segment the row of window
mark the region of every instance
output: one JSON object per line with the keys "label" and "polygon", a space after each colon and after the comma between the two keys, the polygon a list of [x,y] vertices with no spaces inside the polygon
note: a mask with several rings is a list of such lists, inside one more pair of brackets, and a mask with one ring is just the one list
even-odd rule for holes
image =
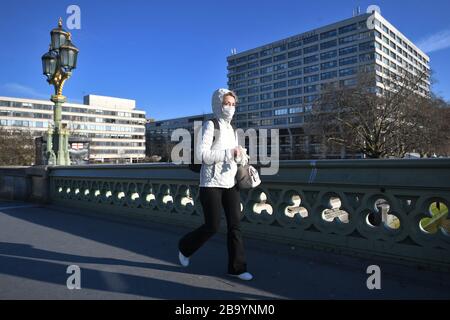
{"label": "row of window", "polygon": [[[112,111],[97,109],[93,109],[63,106],[62,109],[63,112],[84,113],[102,115],[116,116],[123,117],[131,117],[145,119],[145,114],[139,113],[134,113],[117,111]],[[0,106],[20,108],[26,108],[36,110],[47,110],[52,111],[54,106],[48,105],[32,103],[20,102],[12,101],[0,100]]]}
{"label": "row of window", "polygon": [[[254,116],[251,114],[250,113],[248,118],[246,117],[237,118],[236,120],[240,121],[243,120],[249,120],[263,118],[269,118],[273,115],[272,114],[268,115],[264,115],[262,112],[261,115]],[[294,118],[298,119],[299,119],[297,123],[303,123],[303,116],[297,116]],[[270,120],[272,124],[273,122],[273,121],[278,119],[280,118],[277,118],[273,119],[262,119],[265,120]],[[268,122],[263,122],[265,123],[261,125],[267,125]],[[245,115],[241,115],[239,116],[243,116]],[[285,113],[284,115],[286,115]],[[291,117],[293,118],[295,117]],[[286,119],[285,117],[284,119]]]}
{"label": "row of window", "polygon": [[[376,36],[396,51],[410,60],[423,71],[427,70],[428,61],[396,34],[378,21],[376,21],[376,25],[383,28],[384,32],[395,40],[399,44],[396,44],[386,36],[375,30],[339,38],[339,44],[345,44],[370,36],[375,32]],[[308,54],[316,52],[319,48],[319,44],[314,44],[302,49],[298,49],[287,53],[287,58],[292,58],[300,55],[304,53]],[[376,46],[395,60],[399,61],[405,67],[410,70],[415,70],[413,66],[403,63],[402,58],[392,51],[376,42]],[[288,63],[288,68],[294,67],[306,63],[313,63],[319,60],[316,54],[315,56],[307,57],[302,60],[298,59]],[[301,45],[310,44],[315,41],[319,40],[318,36],[316,35],[302,41],[296,41],[288,44],[287,48],[291,49]],[[351,46],[339,49],[339,55],[352,54],[358,50],[357,46]],[[273,58],[271,57],[264,60],[263,65],[280,61],[286,58],[286,54],[280,54]],[[336,49],[325,53],[321,53],[320,58],[322,60],[334,58],[337,54]],[[272,51],[268,49],[264,51],[263,56],[284,51],[287,46],[279,46]],[[320,35],[320,40],[339,35],[337,30],[332,30]],[[367,42],[359,45],[359,50],[369,50],[374,48],[374,42]],[[269,68],[262,70],[263,74],[284,69],[285,65],[275,66],[273,69]],[[322,49],[334,46],[338,39],[333,40],[321,43]],[[245,79],[246,73],[230,77],[230,81]],[[360,58],[362,62],[372,60],[372,55],[366,54]],[[259,70],[253,70],[246,75],[249,77],[254,77],[259,75]],[[343,30],[355,31],[355,24],[343,28]],[[290,73],[295,76],[301,72],[298,69]],[[253,54],[253,59],[257,59],[259,54]],[[256,60],[251,67],[256,67],[258,63]],[[248,68],[248,66],[241,66],[242,70]],[[241,62],[246,60],[244,56],[240,61]],[[281,78],[285,75],[281,74],[277,77]],[[346,32],[339,32],[340,35]],[[406,48],[402,50],[401,46]],[[424,63],[423,65],[419,61]]]}
{"label": "row of window", "polygon": [[[72,116],[62,115],[62,119],[64,120],[75,121],[86,122],[109,123],[123,124],[134,125],[140,125],[140,122],[133,122],[126,120],[107,119],[101,118],[92,118],[76,116]],[[12,111],[0,110],[0,116],[19,117],[27,118],[46,119],[52,119],[52,115],[50,114],[35,113],[19,112]]]}
{"label": "row of window", "polygon": [[[394,60],[393,62],[391,59],[384,56],[376,52],[375,56],[376,60],[383,63],[388,66],[395,70],[396,70],[402,73],[409,72],[409,73],[418,75],[425,71],[424,70],[420,70],[404,60],[402,60],[398,55],[397,58],[397,62]],[[429,74],[427,74],[427,79],[429,76]],[[396,63],[400,63],[402,65],[400,65]]]}
{"label": "row of window", "polygon": [[[413,64],[408,63],[405,59],[401,57],[401,55],[405,56],[404,53],[401,48],[397,48],[397,53],[393,50],[391,50],[385,46],[384,46],[378,42],[375,42],[375,47],[383,52],[390,57],[398,62],[405,67],[411,68],[415,65],[418,67],[418,70],[426,71],[429,69],[423,64],[419,63],[417,59],[412,59]],[[411,67],[408,67],[408,65],[411,65]]]}
{"label": "row of window", "polygon": [[[285,99],[281,99],[272,101],[260,101],[257,97],[248,102],[246,98],[242,98],[243,102],[237,108],[237,113],[248,111],[281,107],[305,104],[313,102],[318,98],[318,95],[311,95],[304,97],[293,97]],[[336,81],[307,86],[303,89],[305,94],[319,91],[323,89],[327,86],[332,85],[337,86],[339,83],[341,87],[355,86],[357,82],[356,78],[352,77],[352,78],[340,80],[339,82]],[[358,72],[358,68],[349,68],[344,70],[343,75],[347,76],[354,75]],[[324,75],[324,77],[329,77],[329,79],[336,78],[338,72],[333,71],[331,75]],[[299,90],[296,92],[301,92],[301,88],[296,88],[292,90]],[[370,66],[370,71],[376,69],[372,66]],[[283,94],[280,95],[283,97]],[[289,90],[288,93],[289,96]]]}
{"label": "row of window", "polygon": [[0,119],[0,125],[5,126],[20,127],[39,128],[47,128],[49,122],[45,121],[34,121],[18,120]]}
{"label": "row of window", "polygon": [[72,125],[73,129],[77,130],[104,131],[110,131],[131,132],[145,132],[145,128],[135,128],[119,126],[111,126],[97,125],[83,124],[73,123]]}
{"label": "row of window", "polygon": [[244,121],[236,121],[235,123],[236,127],[241,128],[249,128],[263,126],[283,125],[292,124],[301,124],[309,121],[307,116],[294,116],[292,117],[287,117],[271,119],[254,120]]}
{"label": "row of window", "polygon": [[[375,25],[382,29],[385,34],[388,35],[395,40],[397,44],[402,46],[415,57],[426,64],[428,63],[428,62],[425,57],[424,57],[408,44],[406,40],[402,39],[400,35],[397,35],[394,31],[390,30],[387,26],[382,23],[377,19],[375,19]],[[376,35],[381,39],[382,38],[380,33],[376,31]],[[389,40],[387,37],[385,38]]]}
{"label": "row of window", "polygon": [[[319,51],[319,46],[315,45],[307,48],[295,50],[290,52],[289,53],[263,59],[234,68],[230,68],[230,74],[236,72],[240,72],[275,63],[280,61],[297,57],[303,54],[311,54]],[[354,36],[351,36],[339,39],[341,45],[347,44],[361,39],[358,35]],[[374,44],[372,40],[364,43],[359,44],[359,50],[362,51],[374,49]],[[305,64],[314,62],[319,60],[319,55],[317,54],[312,56],[306,57],[302,60]],[[345,51],[352,50],[358,50],[358,45],[349,47],[339,49],[340,55],[348,54]],[[327,42],[327,45],[323,47],[321,45],[321,50],[328,49],[337,46],[337,41]],[[285,62],[271,67],[274,69],[288,67]],[[249,77],[253,75],[258,74],[257,70],[253,70]],[[327,57],[325,56],[330,52],[321,53],[321,56]],[[267,68],[260,69],[261,73],[265,72]],[[301,58],[295,61],[301,63]],[[289,65],[292,62],[288,62]]]}
{"label": "row of window", "polygon": [[387,45],[392,49],[390,50],[386,47],[381,45],[380,43],[376,42],[376,47],[386,52],[393,54],[396,52],[400,54],[406,59],[410,60],[414,65],[418,66],[423,70],[427,69],[426,64],[427,66],[427,63],[423,63],[423,64],[418,61],[421,59],[416,59],[411,55],[409,54],[399,46],[398,46],[391,40],[386,36],[383,35],[382,36],[380,32],[376,31],[377,33],[377,37],[380,39]]}
{"label": "row of window", "polygon": [[[283,52],[283,51],[304,45],[313,43],[319,40],[319,35],[313,35],[302,40],[298,40],[291,42],[286,45],[281,45],[261,51],[260,54],[256,53],[235,59],[229,60],[229,65],[231,66],[263,57]],[[403,39],[385,25],[376,19],[375,21],[375,25],[382,29],[385,33],[395,40],[398,44],[402,46],[412,55],[427,65],[428,61],[424,57],[413,48]],[[366,21],[361,21],[361,22],[348,25],[338,29],[334,29],[320,34],[320,40],[323,40],[340,35],[360,29],[366,28]],[[349,41],[353,41],[357,35],[353,35],[339,39],[339,43],[345,43]],[[381,35],[381,33],[375,30],[375,32],[380,39],[382,39],[392,46],[393,42],[386,37]],[[309,52],[313,52],[318,49],[319,44],[303,49]],[[325,48],[328,46],[333,46],[336,39],[328,42],[321,43]],[[362,33],[362,37],[369,37],[374,31],[368,31]],[[283,59],[279,55],[277,59]]]}
{"label": "row of window", "polygon": [[53,107],[51,105],[47,105],[31,103],[25,103],[13,101],[0,100],[0,106],[10,107],[21,108],[26,108],[38,110],[49,110],[49,111],[53,110]]}
{"label": "row of window", "polygon": [[143,125],[143,123],[141,122],[125,120],[114,119],[108,118],[98,118],[88,117],[69,115],[62,115],[62,119],[64,120],[73,121],[83,122],[106,123],[117,124],[138,125]]}
{"label": "row of window", "polygon": [[[74,124],[71,126],[75,129],[97,131],[108,131],[131,132],[143,132],[146,130],[143,128],[134,128],[115,126],[117,127],[105,126],[90,125],[80,124]],[[5,126],[27,127],[34,128],[47,128],[49,123],[48,121],[36,121],[20,120],[0,119],[0,125]]]}
{"label": "row of window", "polygon": [[142,140],[144,139],[144,135],[133,135],[122,133],[117,132],[111,133],[102,133],[82,132],[77,132],[76,135],[78,136],[90,138],[98,138],[119,139],[125,139]]}
{"label": "row of window", "polygon": [[[264,105],[265,102],[273,102],[271,101],[266,101],[269,100],[283,98],[288,96],[288,92],[286,90],[272,93],[268,93],[259,95],[246,97],[241,99],[243,104],[248,104],[250,108],[257,108],[257,102],[261,102],[260,109],[271,107],[268,105]],[[310,96],[296,97],[286,99],[282,99],[274,101],[273,104],[274,107],[284,106],[289,104],[290,105],[305,103],[309,103],[313,102],[317,99],[318,95],[308,95]],[[319,85],[310,85],[303,88],[304,93],[313,93],[319,91]],[[244,106],[239,106],[238,108],[239,112],[244,110]]]}
{"label": "row of window", "polygon": [[260,118],[265,118],[275,116],[282,116],[290,114],[305,113],[311,112],[312,108],[312,106],[311,105],[303,107],[299,106],[288,108],[284,108],[273,110],[268,110],[259,112],[241,113],[237,114],[236,116],[236,120],[242,120]]}
{"label": "row of window", "polygon": [[[62,120],[76,121],[85,122],[108,123],[125,124],[132,125],[141,125],[141,122],[135,122],[127,120],[112,119],[104,118],[98,118],[88,117],[76,116],[62,115]],[[0,110],[0,116],[17,117],[27,118],[44,119],[52,119],[53,115],[51,114],[31,112],[22,112],[10,110]]]}
{"label": "row of window", "polygon": [[[294,79],[286,80],[264,85],[247,88],[241,88],[247,86],[250,82],[239,82],[234,86],[230,86],[230,88],[235,89],[237,95],[239,96],[261,92],[274,90],[287,87],[299,85],[303,83],[311,83],[316,81],[330,79],[338,76],[338,72],[340,76],[346,76],[348,68],[338,70],[321,73]],[[338,65],[338,60],[335,60],[324,63],[306,67],[302,70],[301,68],[292,70],[287,74],[291,77],[306,74],[315,73],[321,70],[324,71],[328,69],[337,68],[338,66],[345,66],[361,62],[368,62],[375,59],[375,53],[368,53],[357,56],[353,56],[342,59],[340,59]],[[259,83],[264,83],[268,81],[272,81],[273,77],[267,77],[263,79],[261,78]],[[258,83],[258,81],[252,81],[251,84],[253,85]]]}
{"label": "row of window", "polygon": [[[391,47],[395,51],[400,54],[407,59],[409,59],[414,65],[418,66],[423,70],[427,69],[429,63],[424,56],[419,53],[403,40],[389,29],[387,32],[381,23],[379,21],[379,28],[381,24],[386,35],[383,34],[377,30],[375,30],[375,34],[376,38],[380,39],[383,43]],[[387,35],[393,38],[395,42],[390,39]],[[377,44],[378,48],[381,44]]]}
{"label": "row of window", "polygon": [[[319,86],[316,84],[307,86],[271,92],[265,93],[258,95],[254,95],[246,97],[241,97],[240,99],[242,103],[249,103],[261,101],[274,99],[282,97],[298,95],[311,93],[319,91]],[[328,80],[333,79],[338,77],[338,75],[341,77],[346,77],[351,75],[355,75],[358,71],[358,67],[352,67],[344,69],[322,73],[320,75],[315,75],[304,78],[304,84],[316,82],[320,80]]]}
{"label": "row of window", "polygon": [[[291,68],[304,64],[309,64],[323,60],[328,60],[337,57],[339,52],[339,56],[343,56],[358,52],[358,51],[362,52],[376,48],[373,42],[366,42],[358,45],[354,45],[343,48],[339,50],[333,50],[321,53],[320,55],[315,55],[303,58],[290,61],[287,63],[283,63],[254,70],[247,73],[242,73],[237,75],[233,75],[229,76],[230,81],[238,81],[243,80],[261,75]],[[242,87],[247,85],[241,83],[236,85],[236,87]]]}
{"label": "row of window", "polygon": [[[238,113],[236,116],[236,120],[235,124],[239,127],[245,127],[247,122],[241,120],[251,120],[248,122],[249,126],[259,125],[280,124],[287,124],[287,118],[283,118],[267,119],[256,120],[256,119],[277,116],[284,116],[289,114],[302,113],[309,113],[312,109],[312,105],[308,105],[304,107],[298,107],[285,108],[273,110],[261,111],[262,112]],[[341,85],[345,86],[349,86],[356,85],[357,79],[356,78],[349,79],[341,81]],[[285,100],[279,101],[283,103],[274,103],[274,107],[279,107],[286,106],[287,101]],[[312,102],[319,98],[319,96],[314,94],[313,99],[308,99],[308,102]],[[289,99],[293,102],[301,103],[300,97],[295,99]],[[309,116],[305,116],[304,115],[305,119]],[[297,117],[303,117],[302,115]],[[302,123],[303,121],[299,122]]]}
{"label": "row of window", "polygon": [[324,40],[354,31],[364,29],[366,29],[366,21],[360,21],[362,22],[355,23],[342,27],[338,29],[334,29],[318,34],[311,34],[311,35],[298,40],[292,41],[286,44],[278,45],[272,48],[265,49],[259,52],[255,53],[235,59],[229,59],[229,65],[231,66],[258,59],[258,58],[263,57],[274,55],[293,48],[299,47],[305,45],[311,44],[320,40]]}
{"label": "row of window", "polygon": [[[313,92],[317,91],[316,90],[315,86],[305,86],[304,88],[300,87],[294,88],[287,90],[275,91],[272,96],[272,93],[265,93],[260,95],[260,100],[265,100],[287,96],[299,95],[303,93]],[[318,75],[313,78],[312,80],[312,77],[306,77],[304,81],[306,82],[304,83],[311,83],[319,80],[319,76]],[[252,99],[247,99],[248,102],[258,101],[257,99],[253,99],[254,96],[250,97],[247,97]],[[333,71],[334,75],[337,76],[337,71]],[[272,88],[272,86],[269,87]]]}
{"label": "row of window", "polygon": [[108,154],[119,154],[119,150],[120,150],[120,154],[141,154],[145,153],[145,150],[124,149],[91,149],[90,151],[91,155]]}
{"label": "row of window", "polygon": [[0,116],[17,117],[33,118],[42,119],[52,119],[52,114],[37,113],[27,112],[23,112],[8,110],[0,110]]}
{"label": "row of window", "polygon": [[124,142],[106,141],[94,141],[91,143],[91,147],[98,146],[106,146],[127,147],[125,146],[132,147],[141,147],[145,146],[144,142]]}

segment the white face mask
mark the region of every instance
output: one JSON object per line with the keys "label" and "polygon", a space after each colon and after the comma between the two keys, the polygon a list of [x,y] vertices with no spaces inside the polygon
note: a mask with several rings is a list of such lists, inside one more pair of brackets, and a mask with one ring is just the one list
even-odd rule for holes
{"label": "white face mask", "polygon": [[222,105],[222,114],[225,119],[229,121],[232,119],[235,112],[235,107],[230,106]]}

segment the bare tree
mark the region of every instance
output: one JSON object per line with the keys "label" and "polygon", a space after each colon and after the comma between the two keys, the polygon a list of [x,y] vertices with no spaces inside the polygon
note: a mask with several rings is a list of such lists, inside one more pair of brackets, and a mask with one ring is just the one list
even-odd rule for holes
{"label": "bare tree", "polygon": [[418,140],[420,144],[416,143],[415,150],[412,151],[419,153],[422,157],[441,156],[450,156],[450,104],[446,102],[442,98],[436,97],[431,97],[433,98],[423,101],[422,105],[423,115],[420,119],[420,125],[423,126],[423,134]]}
{"label": "bare tree", "polygon": [[27,130],[13,129],[9,129],[0,126],[0,165],[17,165],[22,166],[33,165],[35,162],[35,147],[34,138],[31,132]]}
{"label": "bare tree", "polygon": [[445,108],[437,106],[437,99],[427,96],[425,89],[427,76],[425,72],[415,75],[406,71],[401,74],[391,72],[386,76],[382,77],[372,72],[360,72],[353,86],[342,86],[336,83],[324,87],[320,98],[314,106],[313,115],[313,121],[306,127],[309,134],[321,136],[325,150],[336,150],[344,148],[352,152],[361,153],[370,158],[404,157],[406,153],[415,151],[426,154],[433,152],[429,147],[442,144],[448,130],[443,122],[442,114],[446,112]]}

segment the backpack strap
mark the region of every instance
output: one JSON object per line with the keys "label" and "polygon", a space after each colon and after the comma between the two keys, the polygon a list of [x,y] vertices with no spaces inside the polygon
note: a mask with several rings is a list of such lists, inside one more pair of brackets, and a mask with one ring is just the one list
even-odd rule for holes
{"label": "backpack strap", "polygon": [[[219,124],[218,119],[214,118],[213,118],[208,121],[212,121],[214,125],[214,129],[219,131],[220,134],[220,128]],[[230,124],[233,130],[234,135],[236,135],[236,130],[234,126]],[[215,137],[214,135],[213,140],[213,146],[216,140],[214,139]]]}
{"label": "backpack strap", "polygon": [[[218,120],[215,118],[211,119],[208,121],[212,121],[214,125],[214,128],[218,130],[220,130],[220,128]],[[230,124],[233,129],[233,131],[236,131],[236,129],[230,122]]]}
{"label": "backpack strap", "polygon": [[[220,134],[220,126],[218,120],[216,118],[212,118],[212,119],[208,121],[212,121],[214,125],[214,133],[215,133],[217,129],[219,132],[219,136]],[[213,141],[212,146],[214,145],[217,140],[216,138],[217,138],[215,134],[213,134]]]}
{"label": "backpack strap", "polygon": [[214,129],[220,130],[220,128],[218,120],[215,118],[211,119],[211,121],[212,121],[214,125]]}

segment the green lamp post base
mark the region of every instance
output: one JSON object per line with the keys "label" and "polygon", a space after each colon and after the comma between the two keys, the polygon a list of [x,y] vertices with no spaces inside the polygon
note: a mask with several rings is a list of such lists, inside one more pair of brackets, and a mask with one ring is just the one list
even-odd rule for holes
{"label": "green lamp post base", "polygon": [[70,165],[69,148],[69,132],[65,125],[61,122],[62,116],[61,117],[62,104],[67,101],[65,96],[59,95],[52,95],[51,100],[55,103],[54,110],[54,127],[49,129],[47,133],[47,157],[49,165]]}

